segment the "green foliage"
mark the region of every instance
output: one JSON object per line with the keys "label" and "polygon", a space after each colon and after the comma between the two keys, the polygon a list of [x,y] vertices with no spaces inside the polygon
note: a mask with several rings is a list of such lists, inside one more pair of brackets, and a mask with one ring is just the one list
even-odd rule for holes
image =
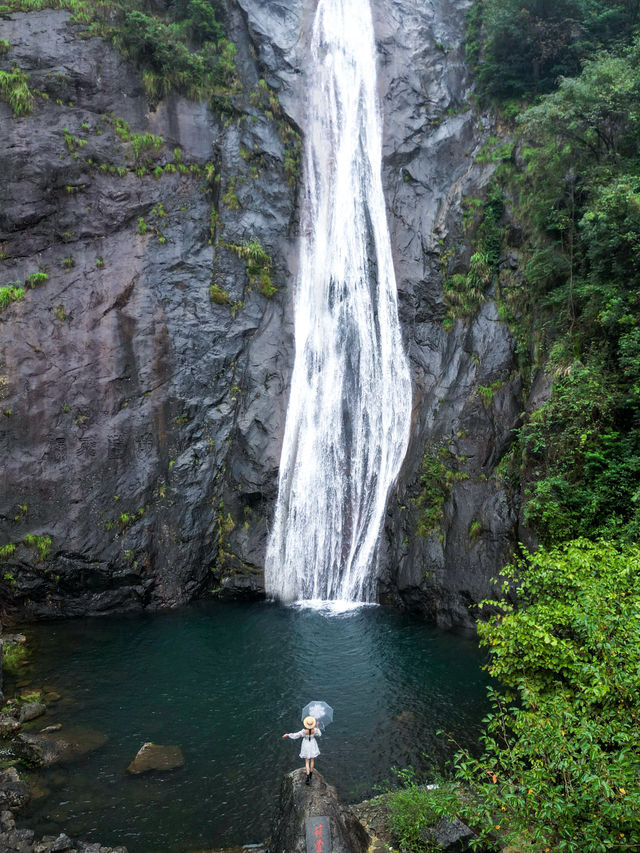
{"label": "green foliage", "polygon": [[483,525],[480,521],[476,519],[470,524],[469,529],[469,540],[473,541],[479,538],[482,533],[483,529]]}
{"label": "green foliage", "polygon": [[575,75],[579,72],[581,61],[599,47],[612,45],[629,39],[640,20],[638,4],[632,0],[558,0],[552,4],[545,0],[481,0],[474,4],[468,16],[466,46],[467,57],[475,71],[481,98],[502,100],[550,91],[559,77]]}
{"label": "green foliage", "polygon": [[67,127],[63,127],[63,134],[64,140],[68,151],[72,153],[76,152],[80,148],[84,147],[87,143],[86,139],[74,136],[68,129]]}
{"label": "green foliage", "polygon": [[485,407],[489,408],[492,404],[495,393],[504,385],[504,382],[497,380],[489,386],[484,386],[480,385],[476,387],[476,392],[481,398]]}
{"label": "green foliage", "polygon": [[172,5],[172,13],[167,21],[146,11],[131,9],[125,11],[119,27],[111,29],[112,38],[124,54],[143,68],[143,82],[148,95],[153,100],[158,100],[174,88],[194,98],[202,97],[205,92],[212,92],[220,96],[236,94],[239,90],[235,60],[236,46],[224,37],[222,25],[217,21],[214,8],[203,0],[192,0],[188,4],[178,3]]}
{"label": "green foliage", "polygon": [[10,50],[11,45],[9,41],[5,39],[0,39],[0,55],[4,55],[6,53]]}
{"label": "green foliage", "polygon": [[0,311],[4,310],[9,305],[13,302],[21,301],[24,297],[24,289],[14,284],[10,284],[0,287]]}
{"label": "green foliage", "polygon": [[20,643],[4,643],[2,646],[2,664],[3,670],[13,675],[17,675],[22,665],[28,660],[28,653],[24,644]]}
{"label": "green foliage", "polygon": [[123,512],[117,517],[117,522],[122,529],[126,529],[143,517],[146,508],[143,506],[136,511],[131,513]]}
{"label": "green foliage", "polygon": [[449,497],[454,483],[459,480],[466,479],[467,475],[454,469],[455,457],[445,448],[440,448],[435,454],[427,448],[422,461],[419,477],[419,494],[412,502],[417,512],[416,532],[418,536],[425,538],[435,531],[439,531],[443,516],[444,504]]}
{"label": "green foliage", "polygon": [[222,201],[229,210],[238,210],[240,206],[238,198],[236,194],[236,187],[237,179],[235,176],[230,179],[226,190],[222,197]]}
{"label": "green foliage", "polygon": [[449,480],[449,470],[440,457],[426,452],[423,458],[420,473],[420,492],[414,503],[418,512],[416,531],[418,536],[426,537],[434,531],[439,530],[442,519],[444,504],[450,493],[451,484]]}
{"label": "green foliage", "polygon": [[164,6],[151,7],[144,3],[101,0],[10,0],[4,8],[13,11],[33,11],[45,8],[62,8],[71,10],[75,24],[84,25],[88,33],[108,39],[128,58],[139,66],[147,94],[154,102],[175,89],[195,99],[209,95],[229,98],[240,91],[235,62],[236,47],[225,37],[224,28],[219,19],[220,3],[216,0],[188,0],[178,0]]}
{"label": "green foliage", "polygon": [[43,536],[28,534],[23,539],[24,544],[28,547],[32,547],[36,549],[38,554],[38,561],[44,560],[50,552],[52,543],[52,539],[47,536]]}
{"label": "green foliage", "polygon": [[484,301],[491,282],[497,274],[501,255],[502,230],[500,222],[504,209],[504,201],[502,189],[495,181],[490,187],[484,202],[478,199],[466,199],[464,203],[463,226],[465,233],[473,231],[474,251],[469,261],[468,272],[448,275],[451,251],[444,253],[442,261],[443,281],[443,294],[447,309],[443,322],[444,328],[448,331],[452,329],[456,319],[472,317]]}
{"label": "green foliage", "polygon": [[464,786],[457,811],[479,834],[481,842],[499,834],[502,846],[511,845],[520,850],[580,853],[632,849],[640,843],[640,695],[637,688],[640,665],[640,549],[636,547],[617,549],[609,543],[579,539],[549,551],[543,548],[504,571],[505,587],[516,587],[518,605],[502,601],[487,602],[498,611],[478,628],[481,640],[491,651],[489,671],[511,691],[511,698],[492,691],[493,712],[487,717],[482,756],[477,758],[462,750],[456,757],[456,777]]}
{"label": "green foliage", "polygon": [[209,289],[209,295],[212,302],[221,305],[230,305],[232,301],[230,295],[223,289],[214,283],[211,283]]}
{"label": "green foliage", "polygon": [[501,314],[510,324],[518,342],[522,370],[539,367],[549,356],[550,344],[555,341],[548,371],[553,383],[552,397],[521,429],[522,477],[526,486],[525,517],[547,544],[584,534],[636,541],[640,532],[638,473],[640,469],[640,426],[636,414],[640,401],[640,114],[640,39],[636,39],[630,46],[586,60],[580,77],[562,80],[557,90],[521,115],[519,133],[520,164],[503,168],[498,177],[512,201],[512,214],[528,238],[520,250],[521,264],[516,275],[505,269],[500,274],[498,299]]}
{"label": "green foliage", "polygon": [[27,277],[26,282],[32,289],[48,281],[49,277],[47,273],[41,270],[41,271],[29,274]]}
{"label": "green foliage", "polygon": [[437,793],[418,784],[414,773],[410,769],[398,773],[403,787],[388,796],[388,806],[390,829],[396,844],[401,850],[413,853],[435,853],[442,848],[429,838],[429,829],[439,821],[442,812],[455,813],[457,803],[452,787],[448,785],[440,787]]}
{"label": "green foliage", "polygon": [[8,560],[14,553],[17,547],[15,543],[8,543],[1,547],[0,548],[0,560]]}
{"label": "green foliage", "polygon": [[631,413],[609,378],[597,369],[575,362],[569,370],[561,372],[555,380],[550,400],[536,411],[521,431],[523,461],[529,482],[524,518],[534,526],[543,541],[551,543],[572,536],[597,534],[637,541],[640,531],[640,436],[630,417]]}
{"label": "green foliage", "polygon": [[271,298],[278,291],[271,278],[272,266],[272,260],[270,255],[266,252],[257,239],[253,237],[251,241],[241,244],[226,244],[227,248],[234,252],[237,256],[245,261],[247,276],[251,285],[259,284],[260,291],[266,298]]}
{"label": "green foliage", "polygon": [[29,76],[26,72],[14,66],[10,72],[0,71],[0,99],[8,103],[12,110],[14,117],[24,116],[28,114],[32,111],[34,100],[34,96],[28,86]]}

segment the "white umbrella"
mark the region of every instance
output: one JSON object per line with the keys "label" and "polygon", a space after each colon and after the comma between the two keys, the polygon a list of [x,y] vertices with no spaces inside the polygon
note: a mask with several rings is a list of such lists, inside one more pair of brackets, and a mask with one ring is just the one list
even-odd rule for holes
{"label": "white umbrella", "polygon": [[333,721],[333,710],[325,701],[310,701],[302,710],[302,722],[308,716],[314,717],[319,728],[324,731],[324,727]]}

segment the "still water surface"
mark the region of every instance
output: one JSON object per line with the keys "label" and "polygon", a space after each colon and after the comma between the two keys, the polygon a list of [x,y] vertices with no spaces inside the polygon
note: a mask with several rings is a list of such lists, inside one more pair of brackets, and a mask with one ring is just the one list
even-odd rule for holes
{"label": "still water surface", "polygon": [[[375,793],[375,786],[392,778],[392,766],[424,769],[447,760],[447,747],[435,731],[445,729],[466,745],[475,743],[485,710],[487,677],[482,670],[483,656],[472,641],[441,633],[419,621],[385,608],[368,606],[340,615],[265,604],[213,604],[162,614],[37,625],[28,632],[36,651],[29,675],[34,686],[45,685],[63,695],[60,702],[34,723],[36,730],[52,723],[93,728],[108,736],[108,743],[80,762],[41,773],[37,779],[48,795],[32,803],[22,822],[42,833],[66,833],[110,845],[125,844],[131,853],[173,853],[262,840],[267,834],[282,774],[300,765],[299,741],[281,740],[281,734],[300,729],[300,710],[310,699],[323,699],[335,708],[335,718],[321,739],[317,767],[349,802]],[[187,763],[183,770],[132,778],[125,769],[145,741],[180,745]]]}

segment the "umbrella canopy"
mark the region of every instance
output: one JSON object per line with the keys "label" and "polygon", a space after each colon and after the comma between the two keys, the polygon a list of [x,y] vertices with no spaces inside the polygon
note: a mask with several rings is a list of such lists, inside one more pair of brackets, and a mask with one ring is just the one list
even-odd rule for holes
{"label": "umbrella canopy", "polygon": [[305,717],[310,716],[315,717],[318,727],[322,730],[324,730],[325,726],[333,721],[333,710],[325,701],[310,701],[302,710],[302,720],[304,721]]}

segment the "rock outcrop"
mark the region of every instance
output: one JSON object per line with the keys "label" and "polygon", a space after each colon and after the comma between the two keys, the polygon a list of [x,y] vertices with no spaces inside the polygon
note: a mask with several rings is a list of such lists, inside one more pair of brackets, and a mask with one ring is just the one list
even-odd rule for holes
{"label": "rock outcrop", "polygon": [[[0,285],[18,282],[26,296],[0,313],[0,500],[0,544],[15,544],[0,573],[0,597],[7,615],[35,618],[174,605],[213,592],[225,596],[260,596],[266,536],[273,510],[292,359],[291,290],[296,268],[296,189],[286,171],[282,128],[295,126],[305,111],[304,55],[314,4],[305,0],[230,0],[226,19],[245,93],[236,97],[236,121],[219,117],[206,106],[174,95],[150,107],[136,71],[100,38],[84,38],[66,11],[3,14],[3,37],[11,44],[0,65],[27,70],[35,97],[32,115],[16,119],[0,101]],[[518,378],[513,378],[513,342],[489,294],[474,317],[443,330],[443,252],[451,274],[467,268],[470,242],[462,230],[462,198],[483,196],[494,166],[474,159],[494,128],[471,104],[462,43],[467,0],[426,4],[418,0],[373,0],[384,124],[384,180],[406,346],[410,355],[414,393],[413,436],[400,480],[390,499],[380,566],[380,598],[412,608],[445,626],[471,624],[469,605],[481,598],[518,536],[518,506],[494,470],[509,446],[523,406]],[[270,256],[276,293],[270,298],[250,281],[236,249],[255,238]],[[422,524],[425,459],[444,459],[441,515],[431,527]],[[268,84],[285,110],[275,117],[250,96]],[[152,134],[144,149],[133,149],[131,134]]]}
{"label": "rock outcrop", "polygon": [[324,780],[323,776],[315,770],[310,787],[305,784],[306,775],[304,769],[299,769],[283,776],[277,815],[273,826],[269,848],[269,853],[307,853],[305,821],[311,817],[328,816],[331,834],[331,850],[335,853],[366,853],[369,845],[369,839],[362,825],[350,809],[339,800],[336,790]]}
{"label": "rock outcrop", "polygon": [[[11,45],[1,64],[25,69],[36,95],[32,115],[15,119],[8,105],[0,101],[0,285],[19,282],[27,293],[0,314],[0,447],[3,459],[0,481],[1,542],[17,545],[2,565],[2,598],[6,612],[26,617],[85,614],[179,603],[221,585],[232,591],[235,572],[259,579],[266,525],[275,490],[290,357],[290,337],[285,314],[291,277],[289,236],[296,192],[282,174],[285,151],[276,122],[249,103],[259,77],[242,17],[236,8],[228,23],[239,49],[238,66],[246,89],[239,123],[223,121],[203,104],[172,96],[151,110],[136,71],[100,38],[84,38],[65,10],[3,15],[3,36]],[[249,282],[243,260],[231,249],[256,239],[270,256],[276,293],[270,300]],[[242,579],[238,587],[253,595],[261,583]]]}

